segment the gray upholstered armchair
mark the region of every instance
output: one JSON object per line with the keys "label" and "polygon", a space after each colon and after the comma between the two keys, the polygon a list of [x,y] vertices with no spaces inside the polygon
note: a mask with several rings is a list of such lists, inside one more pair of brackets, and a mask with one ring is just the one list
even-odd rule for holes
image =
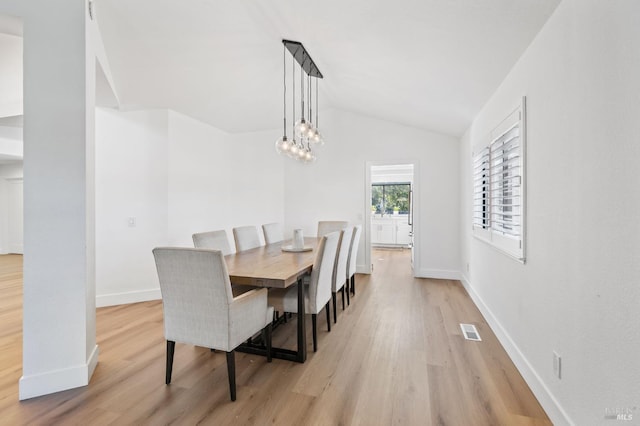
{"label": "gray upholstered armchair", "polygon": [[358,225],[354,227],[353,235],[351,243],[350,252],[348,261],[347,280],[347,286],[351,285],[350,286],[350,291],[352,295],[355,295],[355,284],[356,262],[358,250],[362,229],[362,225]]}
{"label": "gray upholstered armchair", "polygon": [[233,251],[230,246],[226,231],[224,230],[213,231],[193,234],[192,237],[194,243],[194,247],[221,250],[223,255],[227,255],[233,253]]}
{"label": "gray upholstered armchair", "polygon": [[[336,295],[338,291],[341,291],[342,297],[342,308],[345,309],[345,283],[347,282],[348,260],[350,251],[353,232],[353,228],[349,227],[340,232],[340,238],[338,248],[336,263],[332,279],[332,296],[334,315],[334,323],[337,323],[337,308]],[[349,297],[348,288],[347,286],[347,297]]]}
{"label": "gray upholstered armchair", "polygon": [[266,245],[267,244],[271,244],[279,242],[284,240],[284,236],[282,226],[280,223],[270,223],[268,224],[263,224],[262,227]]}
{"label": "gray upholstered armchair", "polygon": [[176,342],[216,349],[226,352],[231,400],[236,400],[235,367],[234,349],[261,330],[266,343],[269,363],[271,359],[271,323],[273,315],[273,308],[267,306],[267,289],[255,289],[233,298],[228,272],[222,252],[217,250],[182,248],[155,248],[153,252],[156,263],[162,295],[163,305],[165,337],[167,341],[166,384],[171,382],[173,356]]}
{"label": "gray upholstered armchair", "polygon": [[258,232],[256,226],[244,226],[240,227],[233,228],[233,233],[237,252],[248,250],[257,247],[261,245]]}
{"label": "gray upholstered armchair", "polygon": [[[317,351],[317,315],[324,307],[326,311],[328,332],[330,330],[330,318],[329,303],[331,296],[331,285],[335,264],[338,241],[341,235],[337,232],[325,235],[320,241],[316,249],[316,254],[308,286],[305,292],[305,312],[312,315],[313,349]],[[283,289],[277,288],[272,288],[268,295],[269,304],[279,311],[298,313],[297,284]]]}
{"label": "gray upholstered armchair", "polygon": [[348,221],[319,221],[318,223],[317,236],[318,238],[323,236],[329,233],[339,231],[348,228]]}

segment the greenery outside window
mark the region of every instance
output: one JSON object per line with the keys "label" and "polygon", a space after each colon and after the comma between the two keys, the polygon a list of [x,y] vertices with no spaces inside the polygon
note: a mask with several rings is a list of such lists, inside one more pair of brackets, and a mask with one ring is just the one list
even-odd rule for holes
{"label": "greenery outside window", "polygon": [[376,183],[372,185],[372,198],[371,202],[372,208],[372,212],[376,214],[394,214],[395,211],[398,214],[409,214],[410,208],[410,199],[411,183]]}

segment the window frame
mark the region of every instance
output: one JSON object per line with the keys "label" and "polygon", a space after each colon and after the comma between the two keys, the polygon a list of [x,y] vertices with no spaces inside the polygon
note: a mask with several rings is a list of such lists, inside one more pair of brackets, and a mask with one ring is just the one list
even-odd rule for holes
{"label": "window frame", "polygon": [[373,187],[382,187],[382,197],[384,208],[382,212],[383,215],[388,215],[393,213],[387,213],[386,196],[386,188],[390,186],[408,186],[407,195],[408,199],[407,201],[409,210],[405,213],[400,214],[410,214],[411,208],[411,204],[412,182],[377,182],[371,184],[372,191],[372,199],[373,197]]}
{"label": "window frame", "polygon": [[525,263],[526,218],[526,118],[525,97],[522,97],[521,102],[502,122],[491,131],[489,137],[475,147],[471,154],[472,196],[472,233],[474,237],[490,245],[520,262]]}

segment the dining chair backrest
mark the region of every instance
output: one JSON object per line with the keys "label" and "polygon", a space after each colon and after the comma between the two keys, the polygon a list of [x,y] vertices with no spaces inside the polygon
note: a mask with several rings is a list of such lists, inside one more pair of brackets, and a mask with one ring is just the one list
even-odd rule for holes
{"label": "dining chair backrest", "polygon": [[248,250],[257,247],[261,246],[261,244],[256,226],[245,226],[233,228],[233,233],[237,252]]}
{"label": "dining chair backrest", "polygon": [[263,224],[262,226],[265,242],[266,244],[270,244],[279,242],[284,240],[284,236],[282,226],[280,223],[270,223],[268,224]]}
{"label": "dining chair backrest", "polygon": [[340,232],[333,232],[322,237],[316,249],[316,254],[308,288],[309,296],[310,312],[318,312],[328,303],[331,298],[331,293],[332,281],[338,244],[340,236]]}
{"label": "dining chair backrest", "polygon": [[162,247],[153,250],[157,268],[163,304],[165,335],[167,340],[191,344],[198,346],[222,348],[228,346],[229,308],[233,298],[229,276],[222,252],[220,250]]}
{"label": "dining chair backrest", "polygon": [[358,225],[353,228],[354,229],[351,244],[348,263],[347,275],[347,279],[354,275],[356,271],[356,265],[357,255],[361,233],[362,231],[362,225]]}
{"label": "dining chair backrest", "polygon": [[339,231],[345,229],[348,225],[348,221],[319,221],[318,224],[317,237],[321,237],[329,233]]}
{"label": "dining chair backrest", "polygon": [[349,227],[339,232],[341,235],[339,240],[336,263],[332,280],[332,291],[335,292],[341,288],[345,284],[347,271],[349,253],[353,231],[353,228]]}
{"label": "dining chair backrest", "polygon": [[194,247],[199,248],[213,249],[222,251],[223,255],[227,255],[233,253],[230,246],[226,231],[224,230],[216,230],[218,231],[213,231],[193,234],[192,236]]}

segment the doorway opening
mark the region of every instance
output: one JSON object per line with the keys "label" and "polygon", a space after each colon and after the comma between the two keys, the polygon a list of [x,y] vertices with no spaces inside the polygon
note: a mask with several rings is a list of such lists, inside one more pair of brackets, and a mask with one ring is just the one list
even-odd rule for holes
{"label": "doorway opening", "polygon": [[418,164],[414,162],[367,162],[366,192],[365,197],[366,202],[365,223],[366,232],[365,243],[365,256],[371,273],[374,268],[373,254],[382,250],[391,250],[404,251],[410,254],[410,268],[414,271],[419,269],[416,264],[418,243],[416,230],[418,226],[416,218],[420,217],[417,213],[417,181],[416,177]]}
{"label": "doorway opening", "polygon": [[23,163],[23,101],[22,97],[23,89],[23,56],[22,21],[18,18],[0,14],[0,254],[23,254],[23,216],[22,195]]}
{"label": "doorway opening", "polygon": [[6,377],[6,383],[18,383],[22,372],[23,290],[23,185],[23,56],[22,19],[0,13],[0,302],[3,315],[3,335],[0,339],[0,344],[5,350],[6,355],[0,368],[0,376]]}

